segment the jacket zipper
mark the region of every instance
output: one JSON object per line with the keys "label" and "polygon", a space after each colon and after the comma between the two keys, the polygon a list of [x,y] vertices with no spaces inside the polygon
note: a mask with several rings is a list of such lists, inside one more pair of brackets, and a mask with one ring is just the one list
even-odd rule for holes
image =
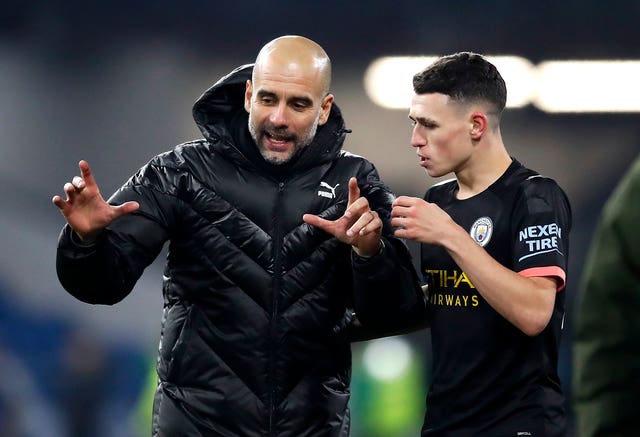
{"label": "jacket zipper", "polygon": [[281,251],[282,245],[282,233],[278,211],[285,185],[284,182],[278,182],[278,197],[275,204],[274,217],[274,234],[273,239],[274,267],[274,271],[271,319],[270,322],[270,346],[269,369],[269,379],[270,383],[269,394],[269,436],[275,436],[274,423],[275,406],[277,395],[277,390],[275,382],[275,362],[277,355],[277,335],[278,331],[277,327],[278,319],[278,299],[280,290],[282,275],[281,269],[282,267]]}

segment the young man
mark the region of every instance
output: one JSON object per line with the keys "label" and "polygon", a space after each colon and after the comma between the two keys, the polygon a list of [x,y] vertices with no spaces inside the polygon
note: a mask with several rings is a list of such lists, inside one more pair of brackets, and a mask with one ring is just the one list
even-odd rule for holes
{"label": "young man", "polygon": [[[500,134],[500,120],[506,101],[506,86],[497,69],[482,56],[471,53],[458,53],[440,59],[414,77],[414,92],[409,117],[414,125],[411,144],[416,149],[420,164],[432,178],[454,173],[455,179],[432,186],[423,199],[400,196],[393,202],[392,221],[396,236],[421,242],[421,272],[428,287],[426,322],[431,328],[433,351],[432,378],[422,436],[563,436],[565,431],[564,400],[557,371],[558,349],[563,322],[569,233],[571,224],[570,205],[564,193],[554,181],[526,168],[507,153]],[[382,292],[370,292],[375,282],[356,272],[356,311],[363,324],[376,325],[394,311]],[[362,214],[367,224],[361,231],[373,238],[375,227],[382,224]],[[321,226],[348,242],[340,227],[317,222]],[[387,295],[416,291],[400,286],[386,290]],[[414,319],[422,308],[408,305],[400,309],[413,312],[406,319]]]}
{"label": "young man", "polygon": [[482,56],[471,53],[458,53],[442,58],[414,77],[414,92],[409,117],[414,125],[411,144],[416,150],[422,166],[432,178],[454,173],[456,179],[433,186],[423,199],[400,197],[393,204],[392,225],[398,228],[394,235],[421,242],[421,270],[429,288],[428,322],[431,328],[433,347],[433,371],[423,435],[562,436],[565,430],[564,400],[557,371],[558,349],[564,314],[567,261],[571,213],[568,199],[554,181],[526,168],[507,153],[501,137],[500,120],[506,101],[506,86],[497,69]]}
{"label": "young man", "polygon": [[[384,219],[386,251],[378,256],[393,260],[409,258],[405,247],[391,235],[390,211],[393,198],[369,161],[341,150],[348,130],[330,92],[331,64],[320,45],[303,37],[287,36],[275,39],[263,47],[253,65],[242,66],[221,79],[196,102],[192,113],[205,138],[178,146],[172,151],[156,156],[105,203],[87,163],[80,161],[81,174],[65,185],[66,200],[56,195],[53,200],[68,222],[61,234],[57,254],[57,271],[64,289],[82,301],[97,304],[115,304],[126,296],[166,242],[170,242],[163,284],[165,306],[157,372],[159,381],[154,403],[153,436],[318,436],[347,436],[349,432],[350,336],[353,331],[351,247],[301,222],[303,213],[310,212],[329,219],[340,217],[352,199],[347,183],[353,175],[351,191],[358,190],[356,180],[367,200],[357,212]],[[375,238],[351,241],[363,257],[378,252],[380,231]],[[394,266],[394,272],[411,275],[410,267]],[[341,219],[350,226],[356,219]]]}

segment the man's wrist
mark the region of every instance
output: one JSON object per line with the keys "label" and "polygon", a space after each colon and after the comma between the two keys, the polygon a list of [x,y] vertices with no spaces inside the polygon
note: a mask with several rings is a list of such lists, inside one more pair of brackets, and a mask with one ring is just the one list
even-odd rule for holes
{"label": "man's wrist", "polygon": [[356,247],[352,245],[352,249],[355,255],[356,256],[362,259],[367,259],[372,258],[381,254],[385,247],[385,244],[382,238],[380,239],[379,240],[378,249],[374,254],[370,255],[366,255],[359,253]]}
{"label": "man's wrist", "polygon": [[99,238],[100,234],[100,233],[95,236],[91,238],[83,238],[73,230],[71,232],[71,240],[76,246],[83,247],[90,247],[94,246]]}

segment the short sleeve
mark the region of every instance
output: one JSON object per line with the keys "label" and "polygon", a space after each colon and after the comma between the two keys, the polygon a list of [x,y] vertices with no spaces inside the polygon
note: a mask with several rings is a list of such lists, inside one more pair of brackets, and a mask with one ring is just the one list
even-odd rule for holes
{"label": "short sleeve", "polygon": [[567,197],[557,183],[551,179],[540,176],[534,176],[522,183],[522,189],[516,203],[512,218],[513,246],[513,260],[514,270],[523,276],[534,277],[556,277],[558,286],[557,291],[563,290],[566,284],[566,275],[568,262],[569,236],[571,225],[571,208]]}

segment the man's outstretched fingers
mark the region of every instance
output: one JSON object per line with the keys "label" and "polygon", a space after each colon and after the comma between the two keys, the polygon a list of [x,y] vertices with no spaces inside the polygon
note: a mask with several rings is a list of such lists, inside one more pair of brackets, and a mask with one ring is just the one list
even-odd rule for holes
{"label": "man's outstretched fingers", "polygon": [[353,214],[349,211],[349,207],[360,197],[360,190],[357,181],[356,177],[351,177],[348,184],[349,190],[347,209],[345,212],[345,216],[349,217]]}
{"label": "man's outstretched fingers", "polygon": [[64,200],[61,196],[57,195],[54,195],[52,199],[52,203],[58,208],[62,211],[64,211],[66,204]]}
{"label": "man's outstretched fingers", "polygon": [[83,189],[86,185],[86,184],[83,178],[79,176],[75,176],[72,180],[72,183],[77,190],[79,190]]}
{"label": "man's outstretched fingers", "polygon": [[115,216],[116,218],[133,212],[139,209],[139,203],[134,201],[129,201],[117,206],[112,207],[114,212],[115,212]]}
{"label": "man's outstretched fingers", "polygon": [[370,210],[369,213],[371,217],[371,220],[360,230],[359,234],[361,235],[365,235],[370,232],[374,231],[381,227],[381,221],[376,211]]}
{"label": "man's outstretched fingers", "polygon": [[83,160],[82,160],[80,161],[79,162],[79,166],[81,173],[82,177],[87,185],[95,185],[96,183],[92,174],[91,168],[90,167],[87,161]]}
{"label": "man's outstretched fingers", "polygon": [[326,224],[327,220],[323,219],[320,217],[316,215],[312,214],[304,214],[303,217],[303,221],[308,224],[312,226],[317,227],[321,229],[326,230]]}
{"label": "man's outstretched fingers", "polygon": [[71,182],[64,183],[63,190],[67,196],[67,201],[71,201],[74,197],[76,188]]}

